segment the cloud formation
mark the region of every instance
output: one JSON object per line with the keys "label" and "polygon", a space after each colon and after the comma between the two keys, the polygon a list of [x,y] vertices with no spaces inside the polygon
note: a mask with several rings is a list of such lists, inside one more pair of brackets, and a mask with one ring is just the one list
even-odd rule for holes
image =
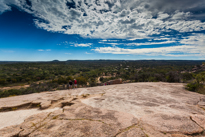
{"label": "cloud formation", "polygon": [[91,43],[79,43],[81,44],[77,43],[74,43],[70,42],[70,44],[69,42],[70,46],[79,47],[89,47],[93,44]]}
{"label": "cloud formation", "polygon": [[[102,53],[119,54],[130,54],[137,55],[156,56],[167,56],[174,57],[193,56],[197,56],[201,58],[202,59],[205,55],[205,34],[203,34],[197,33],[199,34],[194,34],[190,36],[184,37],[180,40],[178,42],[179,45],[175,46],[170,46],[151,48],[137,48],[133,49],[125,48],[126,47],[122,48],[116,46],[110,47],[98,47],[92,50],[98,53]],[[132,43],[126,45],[128,46],[132,46],[130,45],[137,46],[145,45],[164,44],[168,44],[177,41],[171,41],[167,40],[169,41],[158,42],[142,43]],[[163,40],[160,38],[158,39],[154,39],[157,40]]]}
{"label": "cloud formation", "polygon": [[[205,54],[205,33],[204,35],[205,27],[205,0],[171,0],[173,1],[167,0],[48,0],[50,1],[42,0],[0,0],[0,14],[11,11],[12,7],[16,7],[22,11],[32,14],[35,18],[34,23],[37,27],[51,32],[55,32],[67,34],[78,34],[85,38],[98,38],[103,40],[98,41],[98,48],[93,42],[73,43],[66,41],[56,45],[66,45],[66,49],[69,45],[75,47],[93,47],[92,50],[98,53],[123,54],[144,55],[151,56],[155,55],[162,56],[198,56],[202,58]],[[149,45],[153,48],[144,48],[138,46],[145,46]],[[37,51],[51,51],[48,49],[40,49]],[[165,47],[157,47],[157,45],[163,46]],[[89,52],[85,52],[85,54],[90,54]]]}
{"label": "cloud formation", "polygon": [[120,54],[128,54],[141,55],[154,56],[158,55],[156,56],[198,56],[199,54],[200,53],[204,55],[205,52],[204,51],[200,51],[196,46],[188,46],[182,45],[184,46],[174,46],[168,47],[152,48],[148,48],[132,49],[128,49],[116,47],[99,47],[95,49],[91,49],[94,51],[99,53],[103,53]]}
{"label": "cloud formation", "polygon": [[[61,32],[67,34],[78,34],[83,37],[100,38],[106,39],[111,38],[131,39],[146,38],[153,35],[158,35],[164,32],[176,31],[182,33],[187,32],[200,31],[205,30],[205,24],[202,20],[204,19],[205,13],[205,0],[196,1],[190,0],[143,0],[59,0],[61,1],[53,0],[48,1],[42,0],[0,0],[0,13],[3,13],[7,11],[11,10],[11,6],[17,7],[23,11],[31,14],[38,18],[33,21],[37,27],[53,32]],[[195,12],[200,10],[201,8],[201,13]]]}

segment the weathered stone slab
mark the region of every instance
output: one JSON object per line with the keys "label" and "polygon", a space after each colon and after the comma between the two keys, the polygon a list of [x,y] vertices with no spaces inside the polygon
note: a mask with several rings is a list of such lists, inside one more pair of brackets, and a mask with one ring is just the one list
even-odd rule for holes
{"label": "weathered stone slab", "polygon": [[[47,136],[51,137],[62,136],[87,136],[91,137],[102,136],[108,137],[113,136],[120,134],[124,132],[128,132],[129,128],[133,125],[138,125],[138,120],[132,115],[127,113],[114,111],[110,110],[105,110],[91,107],[80,103],[81,102],[77,102],[71,106],[64,107],[64,111],[60,110],[55,111],[51,113],[43,113],[31,116],[28,118],[21,124],[19,126],[7,128],[0,130],[0,134],[3,136],[14,135],[18,133],[18,136],[28,136],[32,137],[37,136]],[[129,134],[142,134],[143,132],[139,130],[134,130]],[[13,129],[15,130],[10,130]]]}
{"label": "weathered stone slab", "polygon": [[204,129],[205,129],[205,115],[194,114],[196,115],[192,115],[191,118],[193,121],[194,121]]}
{"label": "weathered stone slab", "polygon": [[[15,135],[22,136],[35,136],[42,137],[47,136],[51,137],[58,136],[129,136],[138,135],[136,136],[163,137],[177,137],[194,136],[198,137],[203,135],[201,134],[205,126],[204,124],[205,110],[202,108],[205,96],[203,95],[191,92],[185,90],[183,84],[155,82],[151,83],[137,83],[123,84],[85,88],[79,88],[77,89],[38,93],[28,95],[5,98],[0,99],[0,108],[16,108],[16,106],[22,106],[26,104],[30,105],[34,104],[36,105],[40,104],[44,109],[48,108],[63,107],[59,110],[46,112],[39,110],[39,113],[29,113],[31,107],[22,108],[29,112],[24,114],[30,114],[23,118],[23,121],[15,126],[6,125],[0,121],[0,125],[7,128],[0,129],[0,135],[5,136],[11,136]],[[5,120],[14,117],[15,113],[17,115],[19,111],[15,111],[15,109],[7,109],[12,115],[4,118]],[[7,114],[3,110],[0,114]]]}
{"label": "weathered stone slab", "polygon": [[51,105],[51,101],[43,101],[43,103],[42,101],[40,105],[41,109],[46,109],[50,107]]}

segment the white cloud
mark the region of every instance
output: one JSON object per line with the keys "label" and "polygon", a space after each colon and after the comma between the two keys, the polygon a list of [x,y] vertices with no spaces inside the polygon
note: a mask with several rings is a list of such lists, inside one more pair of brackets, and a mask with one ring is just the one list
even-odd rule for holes
{"label": "white cloud", "polygon": [[43,51],[51,51],[51,49],[45,49],[47,50],[42,49],[38,49],[38,51],[42,52]]}
{"label": "white cloud", "polygon": [[85,52],[85,54],[93,54],[91,53]]}
{"label": "white cloud", "polygon": [[179,20],[186,19],[190,16],[190,12],[185,12],[187,13],[183,12],[176,11],[174,15],[173,15],[171,19],[175,20]]}
{"label": "white cloud", "polygon": [[128,39],[126,40],[132,41],[144,39],[145,38],[134,38],[130,39]]}
{"label": "white cloud", "polygon": [[[107,39],[115,38],[135,40],[139,38],[146,38],[152,35],[156,34],[160,34],[163,32],[171,31],[169,30],[172,29],[181,32],[188,32],[205,30],[205,23],[195,19],[189,20],[190,12],[183,11],[181,12],[177,11],[167,14],[163,8],[160,12],[158,5],[154,1],[146,0],[100,0],[96,1],[92,0],[87,1],[81,0],[72,0],[74,1],[62,0],[58,1],[54,0],[47,1],[43,0],[35,1],[34,0],[30,1],[32,6],[27,5],[25,0],[4,0],[0,2],[0,14],[10,9],[10,5],[14,5],[18,7],[22,10],[29,13],[34,14],[32,15],[38,18],[34,20],[35,25],[40,28],[53,32],[61,32],[67,34],[78,34],[84,37],[98,38]],[[75,8],[68,8],[66,3],[73,3]],[[154,6],[158,8],[152,11],[150,7]],[[153,18],[156,12],[157,18]],[[170,3],[164,6],[165,7],[170,8],[166,6],[170,4]],[[157,1],[163,3],[163,1]],[[173,5],[171,9],[174,9]],[[198,2],[198,6],[200,6]]]}
{"label": "white cloud", "polygon": [[158,55],[157,56],[161,55],[164,56],[197,56],[202,53],[203,53],[204,55],[205,51],[201,51],[195,46],[189,46],[183,45],[181,46],[174,46],[168,47],[150,48],[146,48],[132,49],[128,49],[116,47],[99,47],[95,49],[92,49],[93,51],[101,53],[121,54],[130,54],[141,55],[154,56]]}
{"label": "white cloud", "polygon": [[158,14],[158,18],[156,18],[162,20],[168,18],[170,15],[166,13],[159,12]]}
{"label": "white cloud", "polygon": [[107,40],[110,42],[118,42],[120,40]]}
{"label": "white cloud", "polygon": [[205,55],[205,34],[197,34],[183,38],[180,42],[180,43],[185,45],[196,46],[200,51],[201,49],[201,53],[204,57]]}
{"label": "white cloud", "polygon": [[140,43],[132,43],[124,44],[127,46],[137,46],[150,45],[155,45],[168,44],[174,43],[177,41],[165,41],[161,42],[154,42]]}
{"label": "white cloud", "polygon": [[[163,47],[155,48],[145,48],[129,49],[116,47],[98,47],[94,49],[92,49],[93,51],[101,53],[120,54],[134,54],[138,55],[157,56],[161,55],[164,56],[176,57],[191,56],[197,56],[203,58],[201,57],[205,56],[205,34],[194,34],[194,35],[186,37],[185,37],[178,42],[183,45],[178,46]],[[139,43],[133,43],[125,44],[123,45],[132,46],[151,45],[160,44],[165,44],[176,43],[176,41],[172,40],[167,40],[169,41],[157,42]],[[168,38],[163,38],[155,39],[153,40],[159,40],[166,39]],[[123,44],[123,43],[115,43],[118,44]],[[109,44],[113,44],[111,43],[106,43]]]}
{"label": "white cloud", "polygon": [[[114,46],[119,45],[132,46],[136,46],[151,45],[158,45],[167,44],[176,43],[176,41],[172,40],[171,40],[168,38],[162,38],[158,39],[155,40],[166,40],[168,41],[156,42],[152,42],[138,43],[115,43],[103,42],[99,42],[97,43],[110,45]],[[153,40],[148,40],[151,41]]]}
{"label": "white cloud", "polygon": [[11,9],[11,7],[6,4],[5,0],[1,0],[0,3],[0,14],[4,13],[4,12],[12,10]]}
{"label": "white cloud", "polygon": [[100,41],[106,42],[108,40],[102,40]]}
{"label": "white cloud", "polygon": [[69,46],[80,47],[89,47],[93,44],[91,43],[84,43],[78,44],[80,43],[70,43],[71,45]]}
{"label": "white cloud", "polygon": [[154,38],[154,40],[170,40],[170,38],[165,38],[162,37],[158,38]]}

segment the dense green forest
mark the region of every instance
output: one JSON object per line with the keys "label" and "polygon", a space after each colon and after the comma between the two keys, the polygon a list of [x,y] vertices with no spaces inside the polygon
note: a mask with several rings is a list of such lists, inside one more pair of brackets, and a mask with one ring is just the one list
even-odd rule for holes
{"label": "dense green forest", "polygon": [[[203,92],[204,72],[205,65],[202,65],[204,61],[178,61],[172,60],[173,61],[144,60],[135,61],[113,60],[103,60],[83,61],[74,60],[70,61],[34,62],[0,62],[0,97],[5,97],[13,95],[17,95],[33,93],[45,91],[51,91],[59,89],[66,89],[66,85],[69,80],[77,79],[79,87],[93,86],[97,86],[99,83],[98,78],[100,78],[100,82],[105,82],[112,79],[122,78],[123,81],[136,82],[157,82],[161,81],[166,82],[189,82],[187,89],[194,91],[198,91],[200,86],[200,92],[204,93]],[[15,89],[3,90],[2,87],[22,86],[24,85],[29,85],[29,87],[20,89]],[[110,77],[103,77],[108,76]]]}

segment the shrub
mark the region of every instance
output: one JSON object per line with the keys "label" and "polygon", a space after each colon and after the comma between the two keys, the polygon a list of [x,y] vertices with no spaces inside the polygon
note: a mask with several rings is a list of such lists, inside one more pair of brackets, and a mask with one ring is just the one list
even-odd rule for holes
{"label": "shrub", "polygon": [[87,83],[87,81],[84,77],[80,76],[82,77],[77,77],[76,79],[78,84],[81,85],[86,85]]}
{"label": "shrub", "polygon": [[58,79],[58,84],[65,84],[69,82],[65,79],[66,78],[61,77]]}
{"label": "shrub", "polygon": [[198,89],[198,84],[196,83],[189,83],[186,85],[186,89],[190,91],[196,91],[197,87]]}
{"label": "shrub", "polygon": [[0,85],[5,85],[6,84],[6,80],[4,79],[0,79]]}
{"label": "shrub", "polygon": [[104,78],[102,77],[101,76],[99,80],[102,82]]}
{"label": "shrub", "polygon": [[180,82],[180,77],[178,73],[173,71],[169,71],[171,72],[168,72],[166,78],[168,83],[169,82]]}
{"label": "shrub", "polygon": [[183,73],[182,76],[183,81],[185,81],[185,82],[194,78],[192,73]]}
{"label": "shrub", "polygon": [[73,82],[73,77],[72,76],[68,76],[66,79],[67,81],[72,80]]}
{"label": "shrub", "polygon": [[205,87],[204,86],[200,86],[199,89],[198,87],[196,92],[201,94],[205,94]]}

